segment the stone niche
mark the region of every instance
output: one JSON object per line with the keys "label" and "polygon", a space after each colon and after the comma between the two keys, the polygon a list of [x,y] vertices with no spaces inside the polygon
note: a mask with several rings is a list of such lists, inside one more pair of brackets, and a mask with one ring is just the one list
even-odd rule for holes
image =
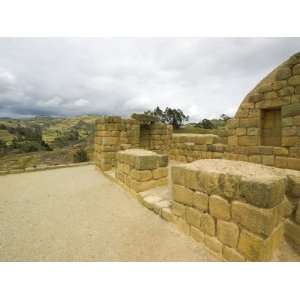
{"label": "stone niche", "polygon": [[192,163],[173,166],[171,170],[172,178],[172,200],[171,209],[174,216],[174,221],[180,229],[200,242],[204,242],[206,246],[218,256],[228,261],[270,261],[283,238],[284,232],[296,243],[300,238],[299,233],[300,226],[296,224],[299,216],[294,219],[293,199],[297,194],[299,175],[296,180],[282,170],[252,163],[223,160],[208,159],[196,161]]}
{"label": "stone niche", "polygon": [[116,178],[124,184],[130,189],[136,192],[140,192],[159,186],[167,184],[168,168],[168,155],[161,155],[151,151],[140,149],[130,149],[126,150],[117,152],[117,163],[115,172]]}

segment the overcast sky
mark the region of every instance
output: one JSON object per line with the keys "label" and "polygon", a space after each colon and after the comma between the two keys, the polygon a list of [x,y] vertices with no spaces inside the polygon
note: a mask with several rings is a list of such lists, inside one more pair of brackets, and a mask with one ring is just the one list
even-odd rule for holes
{"label": "overcast sky", "polygon": [[217,117],[223,113],[233,115],[244,96],[266,75],[276,66],[291,55],[300,51],[300,38],[245,38],[241,39],[223,38],[152,38],[93,38],[70,39],[64,38],[22,38],[16,39],[0,38],[0,116],[19,117],[38,115],[71,115],[92,113],[122,115],[127,116],[134,112],[139,112],[159,106],[163,108],[167,106],[181,109],[195,121],[205,118]]}

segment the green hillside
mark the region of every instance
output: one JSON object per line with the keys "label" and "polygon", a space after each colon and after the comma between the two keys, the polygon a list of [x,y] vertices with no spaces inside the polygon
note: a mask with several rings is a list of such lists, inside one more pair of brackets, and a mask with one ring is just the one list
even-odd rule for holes
{"label": "green hillside", "polygon": [[20,119],[0,118],[0,170],[4,170],[14,168],[21,168],[43,164],[52,164],[69,163],[73,162],[75,152],[84,149],[88,155],[88,159],[93,159],[93,146],[94,128],[95,120],[100,116],[94,115],[83,115],[72,117],[45,117],[43,116],[25,119]]}

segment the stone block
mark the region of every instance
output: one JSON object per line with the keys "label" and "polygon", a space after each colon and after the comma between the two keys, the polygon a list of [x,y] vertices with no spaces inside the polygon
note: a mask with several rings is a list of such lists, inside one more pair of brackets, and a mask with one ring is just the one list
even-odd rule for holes
{"label": "stone block", "polygon": [[194,226],[195,227],[200,228],[200,222],[201,216],[202,214],[197,210],[193,208],[189,207],[187,207],[186,210],[186,220],[189,224]]}
{"label": "stone block", "polygon": [[268,208],[273,207],[282,201],[284,197],[285,191],[285,187],[286,183],[283,177],[273,177],[269,176],[264,179],[262,178],[242,178],[239,186],[240,192],[240,196],[250,203],[254,205],[259,207]]}
{"label": "stone block", "polygon": [[239,193],[239,188],[240,176],[233,175],[229,174],[221,174],[219,178],[219,186],[221,187],[222,193],[227,199],[234,199],[238,197]]}
{"label": "stone block", "polygon": [[[149,170],[138,170],[132,169],[130,172],[130,176],[134,179],[138,181],[148,181],[152,179],[152,172]],[[129,167],[129,166],[125,164],[125,165]]]}
{"label": "stone block", "polygon": [[154,210],[156,204],[160,202],[161,200],[161,198],[157,196],[149,195],[151,196],[147,196],[143,198],[142,203],[144,206],[151,210]]}
{"label": "stone block", "polygon": [[172,201],[171,204],[171,209],[173,214],[179,217],[183,217],[181,218],[185,219],[185,216],[186,206],[175,201]]}
{"label": "stone block", "polygon": [[193,169],[193,167],[191,166],[189,166],[184,169],[184,185],[188,188],[195,190],[198,190],[199,188],[198,177],[197,170]]}
{"label": "stone block", "polygon": [[300,202],[298,202],[298,204],[295,217],[295,221],[299,224],[300,224]]}
{"label": "stone block", "polygon": [[154,169],[158,167],[157,160],[155,156],[139,156],[135,158],[135,168],[138,170],[150,170]]}
{"label": "stone block", "polygon": [[281,80],[288,79],[292,74],[291,69],[288,67],[282,67],[278,69],[276,73],[276,80]]}
{"label": "stone block", "polygon": [[293,124],[293,117],[289,117],[285,118],[282,118],[281,123],[282,121],[282,127],[292,126]]}
{"label": "stone block", "polygon": [[238,247],[237,246],[239,235],[239,228],[235,223],[218,220],[217,223],[217,236],[220,241],[224,244],[230,247],[234,248]]}
{"label": "stone block", "polygon": [[218,219],[226,220],[230,220],[231,216],[230,207],[230,205],[227,200],[217,195],[211,195],[209,198],[209,210],[210,214]]}
{"label": "stone block", "polygon": [[130,186],[128,183],[127,185],[135,191],[138,192],[142,192],[153,188],[159,186],[159,184],[158,180],[142,181],[137,181],[133,179],[130,179]]}
{"label": "stone block", "polygon": [[283,136],[282,139],[282,146],[289,147],[297,145],[297,144],[299,140],[298,136],[287,136],[289,137]]}
{"label": "stone block", "polygon": [[117,137],[103,137],[102,139],[102,143],[105,145],[114,145],[119,143],[119,138]]}
{"label": "stone block", "polygon": [[238,144],[241,146],[253,146],[258,145],[258,138],[255,136],[242,136],[238,137]]}
{"label": "stone block", "polygon": [[212,172],[209,172],[205,170],[200,170],[198,174],[198,178],[199,186],[200,191],[207,192],[205,193],[212,194],[220,194],[219,179],[220,174]]}
{"label": "stone block", "polygon": [[245,258],[235,249],[225,246],[223,248],[223,256],[227,261],[234,262],[244,262],[245,260]]}
{"label": "stone block", "polygon": [[282,136],[292,136],[297,135],[297,127],[293,126],[289,127],[282,128]]}
{"label": "stone block", "polygon": [[265,164],[263,165],[274,166],[275,162],[275,157],[271,155],[263,155],[262,158],[262,163]]}
{"label": "stone block", "polygon": [[294,91],[294,87],[288,86],[290,87],[284,87],[283,89],[279,90],[279,96],[288,96],[292,95]]}
{"label": "stone block", "polygon": [[272,92],[268,92],[264,94],[264,98],[268,100],[269,99],[276,99],[277,97],[277,93],[274,91],[270,91]]}
{"label": "stone block", "polygon": [[288,164],[288,158],[284,157],[278,157],[278,155],[275,159],[275,167],[282,168],[287,168]]}
{"label": "stone block", "polygon": [[273,150],[274,155],[283,156],[288,156],[289,153],[287,148],[281,147],[274,147]]}
{"label": "stone block", "polygon": [[103,152],[102,155],[103,158],[106,159],[115,159],[116,155],[116,153],[114,152]]}
{"label": "stone block", "polygon": [[221,256],[222,254],[222,250],[223,246],[222,244],[217,238],[209,236],[210,235],[205,235],[204,240],[205,245],[211,250],[215,253]]}
{"label": "stone block", "polygon": [[183,218],[174,216],[174,222],[179,231],[180,231],[187,235],[190,235],[190,226]]}
{"label": "stone block", "polygon": [[172,166],[171,169],[171,173],[172,183],[179,185],[185,186],[184,185],[184,168],[183,170],[182,166]]}
{"label": "stone block", "polygon": [[282,117],[289,117],[296,116],[300,114],[300,103],[291,103],[293,104],[286,105],[282,107]]}
{"label": "stone block", "polygon": [[200,242],[204,242],[204,233],[197,228],[193,226],[191,226],[190,229],[191,236],[197,241]]}
{"label": "stone block", "polygon": [[249,96],[249,101],[255,103],[263,100],[264,99],[263,94],[259,93],[255,93],[257,94],[253,94]]}
{"label": "stone block", "polygon": [[259,155],[253,155],[249,156],[249,162],[254,163],[260,164],[262,161],[262,157]]}
{"label": "stone block", "polygon": [[264,93],[269,92],[273,90],[273,88],[271,84],[260,84],[258,88],[258,92],[260,93]]}
{"label": "stone block", "polygon": [[167,177],[168,173],[168,168],[164,167],[159,168],[155,169],[151,172],[153,173],[153,177],[154,179],[158,179],[162,178]]}
{"label": "stone block", "polygon": [[289,219],[285,222],[285,235],[288,241],[292,243],[294,247],[296,247],[299,251],[300,249],[300,225],[296,223]]}
{"label": "stone block", "polygon": [[161,215],[162,211],[162,209],[169,208],[170,206],[170,201],[166,200],[163,200],[161,197],[159,202],[154,203],[153,210],[155,213]]}
{"label": "stone block", "polygon": [[247,135],[250,136],[255,136],[259,135],[260,131],[259,133],[259,128],[247,128]]}
{"label": "stone block", "polygon": [[192,206],[193,202],[193,191],[191,191],[191,190],[179,185],[173,184],[172,187],[173,199],[178,202],[185,205]]}
{"label": "stone block", "polygon": [[238,137],[236,136],[229,136],[228,139],[228,144],[231,145],[238,145]]}
{"label": "stone block", "polygon": [[289,169],[300,170],[300,159],[296,158],[289,157],[287,161],[287,164]]}
{"label": "stone block", "polygon": [[300,75],[295,75],[289,78],[291,79],[288,80],[288,84],[293,86],[300,85]]}
{"label": "stone block", "polygon": [[237,201],[232,202],[232,217],[233,221],[243,226],[252,232],[266,236],[269,236],[273,231],[280,221],[282,216],[281,206],[280,204],[276,207],[268,209],[260,208],[255,207],[255,206]]}
{"label": "stone block", "polygon": [[236,131],[236,135],[238,136],[242,136],[247,135],[247,128],[237,128]]}
{"label": "stone block", "polygon": [[161,212],[161,217],[165,220],[169,222],[173,222],[173,214],[171,209],[169,208],[163,208]]}
{"label": "stone block", "polygon": [[160,154],[159,156],[158,154],[158,161],[159,167],[167,167],[168,165],[168,157],[169,156]]}
{"label": "stone block", "polygon": [[193,207],[194,207],[203,212],[207,212],[208,210],[209,196],[205,193],[196,191],[193,195]]}
{"label": "stone block", "polygon": [[300,64],[296,64],[293,68],[293,75],[300,75]]}
{"label": "stone block", "polygon": [[278,247],[282,239],[283,233],[283,226],[279,225],[267,239],[261,237],[246,230],[242,230],[240,236],[238,247],[238,251],[244,255],[248,260],[253,261],[270,261],[272,258],[275,251]]}
{"label": "stone block", "polygon": [[201,213],[200,224],[200,230],[206,234],[213,236],[214,236],[216,231],[215,226],[215,221],[213,217],[206,213],[202,214]]}
{"label": "stone block", "polygon": [[[241,118],[239,121],[239,127],[242,128],[249,128],[258,127],[259,123],[259,119],[257,118]],[[251,146],[250,144],[249,146]],[[252,140],[253,142],[253,139]]]}

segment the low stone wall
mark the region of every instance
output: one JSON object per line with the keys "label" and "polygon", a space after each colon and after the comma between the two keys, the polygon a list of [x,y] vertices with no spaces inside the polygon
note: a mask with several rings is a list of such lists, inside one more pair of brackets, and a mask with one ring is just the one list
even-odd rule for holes
{"label": "low stone wall", "polygon": [[79,166],[92,165],[96,164],[92,161],[87,161],[89,162],[73,163],[66,164],[50,165],[39,165],[35,167],[29,167],[22,169],[13,169],[5,171],[0,171],[0,176],[8,175],[11,174],[15,174],[32,172],[50,170],[64,168],[76,167]]}
{"label": "low stone wall", "polygon": [[116,178],[123,183],[128,187],[136,192],[141,192],[158,186],[167,184],[168,168],[168,159],[167,155],[159,155],[154,152],[140,149],[130,149],[123,151],[119,151],[117,154]]}
{"label": "low stone wall", "polygon": [[219,143],[220,140],[218,136],[214,135],[190,134],[173,134],[169,154],[170,159],[185,162],[191,162],[202,159],[214,159],[221,158],[229,160],[244,161],[287,169],[300,170],[300,153],[290,150],[285,147],[261,146],[246,146],[248,147],[229,145]]}
{"label": "low stone wall", "polygon": [[169,159],[185,162],[190,162],[201,159],[212,158],[222,158],[225,150],[225,145],[219,144],[220,140],[219,136],[211,134],[173,134],[171,143],[169,151]]}
{"label": "low stone wall", "polygon": [[[299,174],[294,178],[282,170],[243,162],[235,162],[224,160],[202,160],[196,162],[172,167],[172,189],[173,197],[171,207],[175,222],[180,229],[198,241],[203,243],[217,255],[229,261],[269,261],[280,243],[286,226],[290,227],[285,231],[295,243],[299,238],[299,226],[293,221],[295,202],[298,202]],[[299,207],[295,219],[299,221]]]}

